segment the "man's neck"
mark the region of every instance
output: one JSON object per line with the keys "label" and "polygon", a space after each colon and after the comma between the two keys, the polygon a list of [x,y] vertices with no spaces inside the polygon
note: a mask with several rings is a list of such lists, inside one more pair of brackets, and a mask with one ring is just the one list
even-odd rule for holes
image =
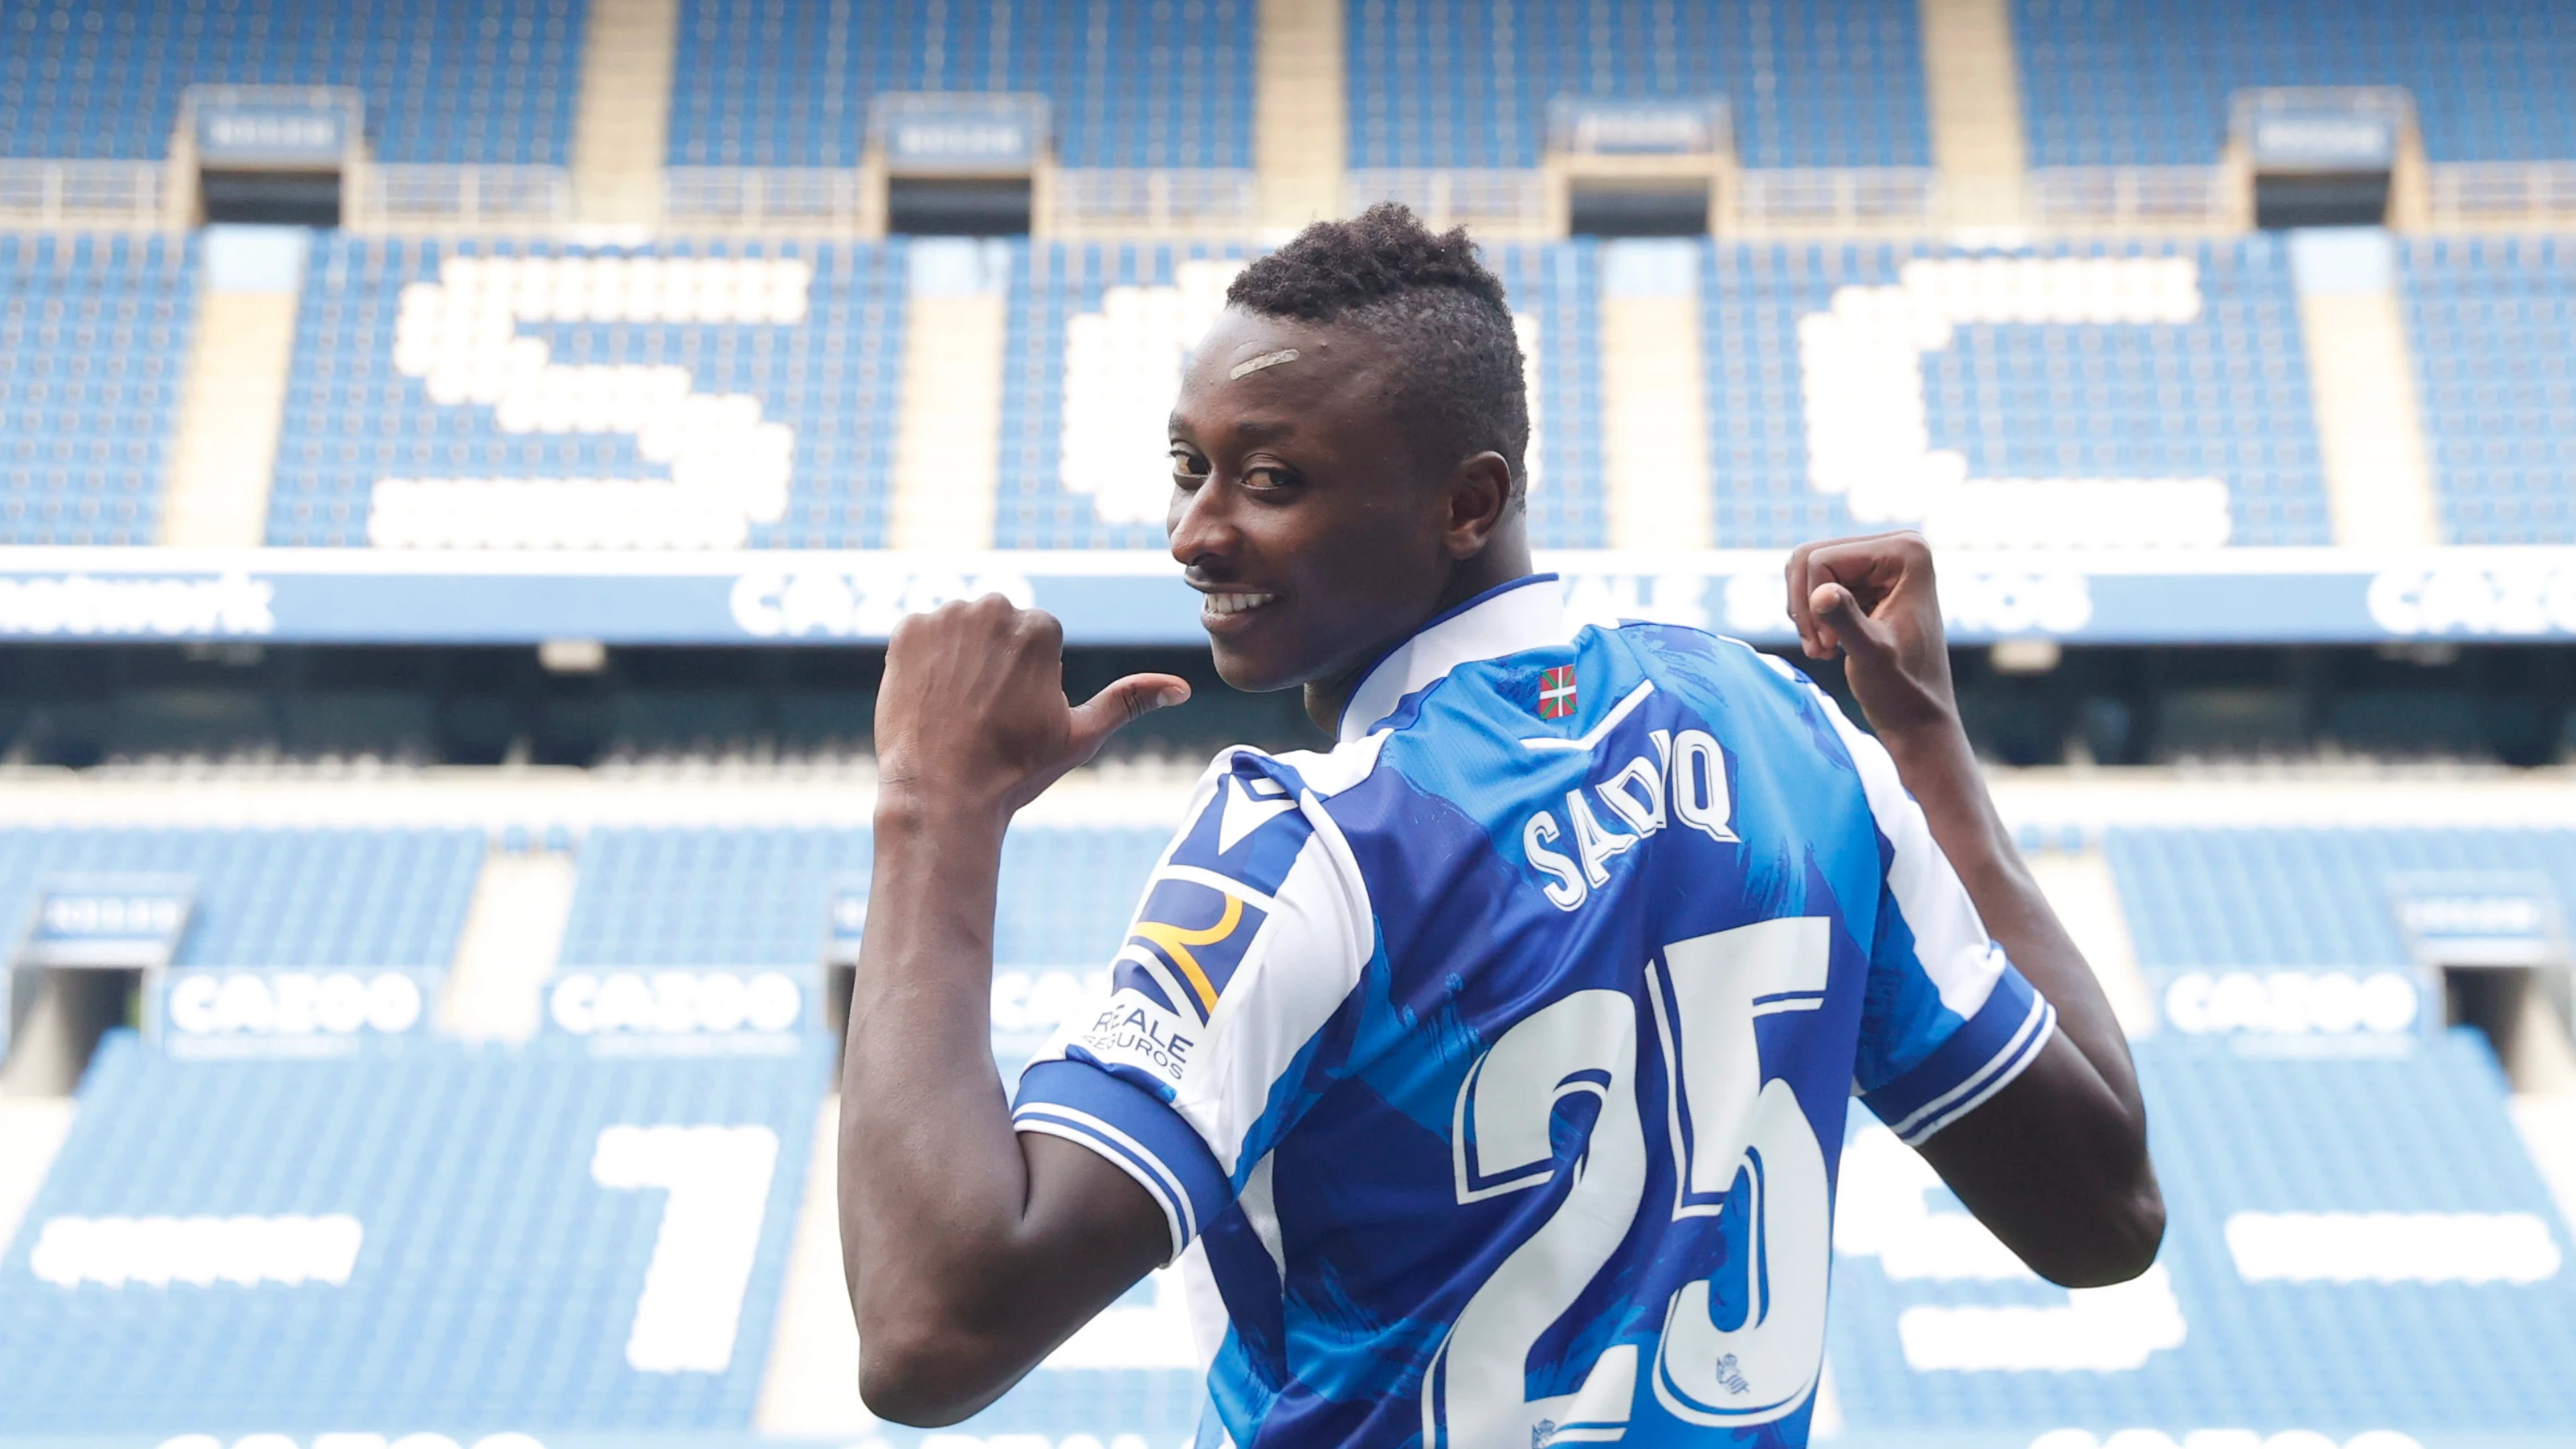
{"label": "man's neck", "polygon": [[1304,703],[1309,716],[1326,734],[1338,737],[1342,714],[1359,685],[1390,650],[1414,636],[1427,622],[1491,590],[1534,573],[1530,551],[1524,539],[1497,540],[1482,553],[1460,563],[1430,610],[1350,669],[1327,679],[1311,681],[1304,686]]}

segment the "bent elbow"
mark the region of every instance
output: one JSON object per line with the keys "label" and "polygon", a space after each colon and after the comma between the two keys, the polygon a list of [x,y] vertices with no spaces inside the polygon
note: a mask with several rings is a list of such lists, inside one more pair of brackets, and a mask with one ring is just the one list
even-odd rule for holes
{"label": "bent elbow", "polygon": [[958,1336],[919,1325],[884,1325],[874,1334],[862,1333],[858,1373],[860,1398],[867,1409],[881,1419],[910,1427],[931,1428],[955,1424],[989,1404],[1005,1385],[993,1382],[977,1346]]}
{"label": "bent elbow", "polygon": [[2168,1219],[2160,1189],[2151,1176],[2144,1183],[2091,1217],[2090,1231],[2030,1266],[2050,1282],[2072,1289],[2108,1287],[2140,1278],[2156,1261]]}

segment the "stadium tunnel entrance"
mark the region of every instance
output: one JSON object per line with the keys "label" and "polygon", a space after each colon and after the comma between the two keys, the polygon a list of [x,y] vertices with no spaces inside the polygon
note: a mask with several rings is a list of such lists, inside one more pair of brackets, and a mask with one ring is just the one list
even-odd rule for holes
{"label": "stadium tunnel entrance", "polygon": [[75,1091],[106,1032],[114,1028],[142,1029],[146,970],[139,968],[15,965],[10,969],[6,1054],[0,1061],[0,1096],[63,1097]]}

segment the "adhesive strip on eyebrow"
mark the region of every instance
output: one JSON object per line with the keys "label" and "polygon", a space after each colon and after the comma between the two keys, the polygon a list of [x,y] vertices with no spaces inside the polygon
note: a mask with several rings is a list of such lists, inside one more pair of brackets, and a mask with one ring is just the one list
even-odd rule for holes
{"label": "adhesive strip on eyebrow", "polygon": [[1239,379],[1259,370],[1298,360],[1300,352],[1292,348],[1266,353],[1235,365],[1229,372],[1229,380]]}

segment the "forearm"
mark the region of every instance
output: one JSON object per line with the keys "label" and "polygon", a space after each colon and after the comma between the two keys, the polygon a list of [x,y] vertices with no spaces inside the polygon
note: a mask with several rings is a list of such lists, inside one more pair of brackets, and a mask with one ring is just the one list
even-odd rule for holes
{"label": "forearm", "polygon": [[1951,720],[1882,737],[1904,784],[1924,811],[1932,836],[1967,890],[1987,929],[2018,968],[2057,1010],[2059,1028],[2133,1114],[2143,1114],[2124,1034],[2093,972],[2032,877],[1996,810],[1963,729]]}
{"label": "forearm", "polygon": [[877,813],[871,914],[853,986],[843,1072],[840,1191],[845,1264],[863,1333],[900,1315],[913,1324],[973,1310],[978,1291],[1018,1232],[1027,1196],[1027,1171],[989,1045],[992,936],[1004,816],[890,800]]}

